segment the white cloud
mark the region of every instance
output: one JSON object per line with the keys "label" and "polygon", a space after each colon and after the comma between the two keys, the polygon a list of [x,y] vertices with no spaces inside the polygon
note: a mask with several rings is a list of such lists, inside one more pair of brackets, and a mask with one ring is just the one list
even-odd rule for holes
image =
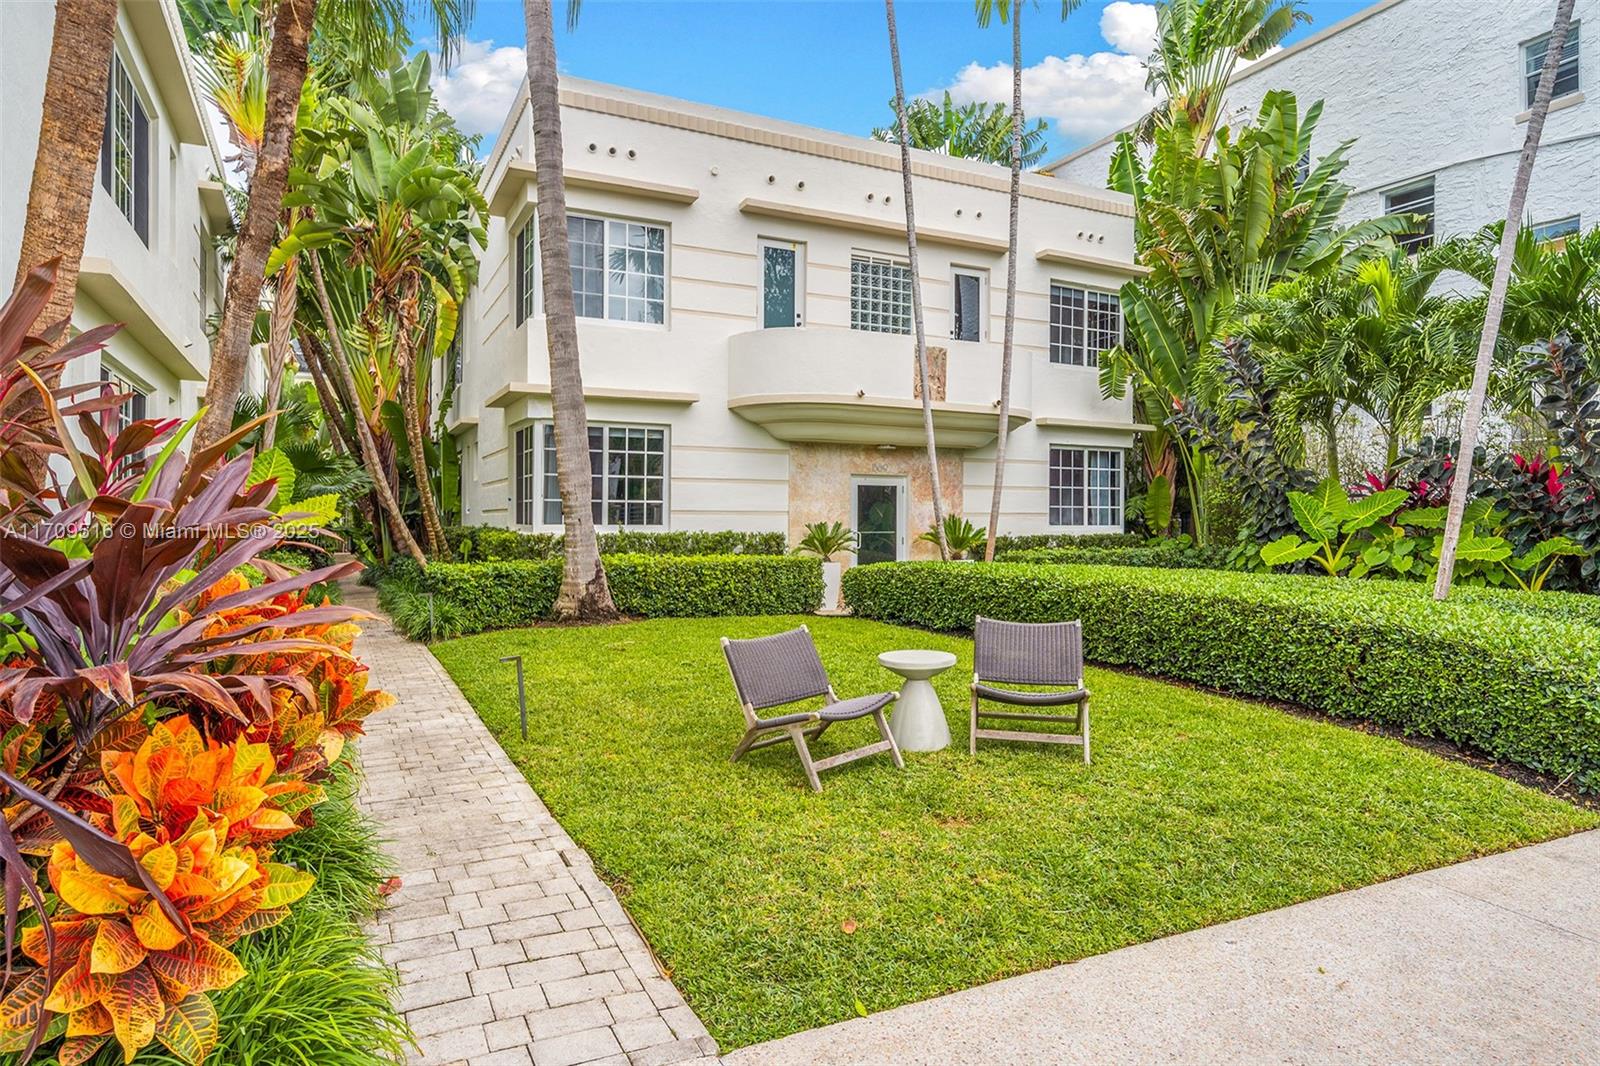
{"label": "white cloud", "polygon": [[[1023,103],[1028,117],[1049,119],[1058,133],[1074,140],[1090,140],[1125,126],[1150,109],[1155,98],[1145,90],[1144,56],[1152,49],[1155,36],[1155,6],[1116,0],[1103,11],[1100,26],[1102,35],[1114,50],[1049,57],[1023,70]],[[961,69],[946,88],[958,102],[982,101],[1008,103],[1011,95],[1011,66],[1005,62],[986,67],[975,62]]]}
{"label": "white cloud", "polygon": [[1154,48],[1157,31],[1157,8],[1152,4],[1127,2],[1129,0],[1115,0],[1103,10],[1099,25],[1103,38],[1118,51],[1144,59]]}
{"label": "white cloud", "polygon": [[492,39],[465,41],[448,73],[443,72],[437,55],[433,56],[435,73],[433,79],[435,96],[439,104],[454,117],[459,127],[465,132],[485,134],[485,150],[490,140],[499,132],[527,70],[525,53],[520,47],[508,46],[496,47]]}

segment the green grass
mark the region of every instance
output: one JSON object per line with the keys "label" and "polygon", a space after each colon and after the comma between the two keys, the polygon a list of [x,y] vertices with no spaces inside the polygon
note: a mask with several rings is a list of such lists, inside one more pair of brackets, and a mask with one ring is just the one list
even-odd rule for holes
{"label": "green grass", "polygon": [[[716,638],[777,632],[799,618],[660,619],[609,627],[545,628],[485,634],[435,645],[434,651],[561,822],[592,855],[721,1046],[728,1049],[976,984],[1593,826],[1595,815],[1497,777],[1401,744],[1252,703],[1091,669],[1095,763],[1085,768],[1076,750],[990,743],[966,755],[966,687],[971,675],[971,641],[854,619],[806,618],[842,696],[892,688],[897,680],[875,663],[879,651],[908,647],[946,649],[961,661],[937,681],[955,743],[947,752],[908,755],[904,772],[883,756],[824,774],[824,794],[810,794],[791,749],[780,746],[728,763],[742,725]],[[518,737],[514,674],[498,657],[526,655],[531,739]],[[876,739],[869,722],[832,729],[816,747],[825,754]]]}

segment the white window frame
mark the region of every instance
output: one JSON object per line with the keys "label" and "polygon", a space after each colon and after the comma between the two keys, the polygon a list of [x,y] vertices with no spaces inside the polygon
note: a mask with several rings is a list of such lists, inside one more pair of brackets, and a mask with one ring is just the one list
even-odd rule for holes
{"label": "white window frame", "polygon": [[[1580,39],[1580,21],[1574,20],[1571,24],[1567,38],[1563,46],[1561,61],[1557,68],[1556,83],[1552,95],[1552,102],[1583,91]],[[1546,32],[1523,43],[1520,49],[1523,65],[1523,107],[1532,108],[1537,87],[1548,52],[1548,44],[1551,34]],[[1571,74],[1572,84],[1565,91],[1560,88],[1561,80]]]}
{"label": "white window frame", "polygon": [[[1052,365],[1097,368],[1100,354],[1121,344],[1125,335],[1125,321],[1119,293],[1106,289],[1056,280],[1051,280],[1047,297],[1048,360]],[[1108,348],[1092,349],[1090,339],[1090,299],[1109,300],[1114,304],[1117,322],[1114,343]],[[1067,322],[1057,323],[1054,318],[1058,305],[1057,290],[1068,294],[1077,293],[1083,301],[1081,323],[1075,326]],[[1076,331],[1076,338],[1058,342],[1058,329],[1064,334],[1068,331]],[[1099,307],[1098,311],[1104,314],[1105,308]],[[1096,330],[1096,334],[1104,334],[1104,330]]]}
{"label": "white window frame", "polygon": [[1533,224],[1530,228],[1535,240],[1542,243],[1564,242],[1567,238],[1581,233],[1581,215],[1575,214]]}
{"label": "white window frame", "polygon": [[[913,331],[913,310],[910,267],[905,257],[857,249],[851,251],[849,270],[849,329],[865,332],[910,335]],[[864,279],[870,283],[888,279],[889,285],[875,285],[873,291],[857,290],[857,265],[864,267]],[[895,287],[903,279],[904,310],[902,314],[887,298],[902,295]],[[864,303],[858,302],[858,297],[864,299]]]}
{"label": "white window frame", "polygon": [[[1075,528],[1122,531],[1126,523],[1126,449],[1066,443],[1053,443],[1049,446],[1047,462],[1046,511],[1047,524],[1053,528]],[[1091,483],[1091,473],[1098,468],[1114,472],[1114,484],[1097,486]],[[1075,491],[1082,494],[1076,504],[1064,495],[1061,504],[1056,504],[1054,494],[1058,489],[1064,494]],[[1111,523],[1093,521],[1097,511],[1114,511],[1115,519]],[[1109,465],[1096,468],[1090,462],[1090,455],[1110,459]],[[1075,486],[1065,482],[1065,475],[1076,472],[1080,482]],[[1063,485],[1052,484],[1057,469],[1063,470]],[[1075,509],[1084,519],[1080,522],[1071,521]],[[1095,499],[1095,493],[1109,494],[1109,498]],[[1058,455],[1066,459],[1058,464]]]}
{"label": "white window frame", "polygon": [[[152,154],[155,135],[153,111],[145,102],[135,82],[130,63],[125,60],[120,49],[113,48],[107,86],[106,127],[102,142],[102,154],[110,156],[100,163],[100,182],[119,212],[126,218],[146,246],[150,245],[150,215],[154,207]],[[139,140],[139,121],[143,118],[143,145]],[[144,160],[143,169],[139,164],[141,154]]]}
{"label": "white window frame", "polygon": [[[591,484],[596,528],[603,530],[645,530],[664,531],[671,528],[671,427],[665,424],[591,421]],[[643,477],[648,480],[659,479],[661,486],[660,501],[611,500],[607,495],[612,475],[606,470],[611,453],[611,434],[612,430],[658,432],[662,439],[662,473],[658,475],[622,473],[621,478]],[[527,423],[517,429],[517,448],[513,449],[513,480],[517,478],[516,460],[524,429],[532,434],[534,471],[531,523],[522,521],[525,501],[519,487],[514,488],[513,503],[518,525],[536,528],[559,528],[561,524],[558,475],[552,464],[553,443],[546,448],[546,433],[553,433],[553,424],[549,418]],[[661,505],[661,520],[657,522],[611,522],[611,504],[631,502]],[[592,437],[598,431],[602,447],[600,473],[593,473]],[[556,494],[552,497],[547,493],[553,488]]]}
{"label": "white window frame", "polygon": [[[908,523],[908,514],[910,503],[908,478],[904,476],[888,475],[852,475],[850,481],[850,530],[859,537],[860,529],[859,487],[872,485],[892,487],[896,489],[896,561],[904,561],[909,558]],[[852,562],[856,560],[858,553],[851,551]]]}
{"label": "white window frame", "polygon": [[512,517],[514,526],[534,527],[541,524],[539,510],[541,503],[539,471],[539,422],[528,422],[516,427],[513,432],[510,451],[511,465],[510,471]]}
{"label": "white window frame", "polygon": [[805,242],[780,238],[759,237],[757,243],[757,269],[758,275],[756,320],[761,329],[788,327],[766,325],[766,251],[769,247],[793,252],[795,259],[795,315],[794,328],[803,327],[806,317],[806,270],[807,246]]}
{"label": "white window frame", "polygon": [[966,267],[957,265],[951,269],[950,336],[951,341],[963,341],[957,336],[958,320],[957,314],[960,293],[959,278],[970,277],[976,279],[978,284],[978,336],[964,343],[981,343],[989,339],[990,298],[989,273],[986,269]]}
{"label": "white window frame", "polygon": [[538,260],[537,215],[530,214],[525,223],[512,236],[512,249],[511,264],[512,278],[511,293],[513,305],[513,325],[520,326],[535,315],[538,307]]}
{"label": "white window frame", "polygon": [[1426,216],[1428,221],[1425,233],[1400,237],[1395,243],[1409,254],[1433,246],[1437,239],[1437,184],[1435,175],[1429,175],[1383,192],[1384,214],[1408,213],[1424,214],[1411,208],[1421,200],[1406,200],[1426,187],[1428,191]]}
{"label": "white window frame", "polygon": [[[583,212],[569,214],[569,264],[571,260],[571,242],[581,223],[598,223],[601,228],[601,312],[598,316],[585,311],[583,301],[593,296],[574,281],[574,303],[578,318],[618,325],[651,329],[666,329],[669,319],[671,263],[671,229],[666,223],[652,220]],[[662,259],[660,300],[651,296],[635,297],[612,293],[612,275],[610,263],[615,246],[612,242],[614,226],[636,226],[660,231],[662,246],[659,253]],[[661,319],[658,323],[612,316],[613,301],[635,300],[661,303]],[[652,275],[647,271],[643,274],[647,284]]]}

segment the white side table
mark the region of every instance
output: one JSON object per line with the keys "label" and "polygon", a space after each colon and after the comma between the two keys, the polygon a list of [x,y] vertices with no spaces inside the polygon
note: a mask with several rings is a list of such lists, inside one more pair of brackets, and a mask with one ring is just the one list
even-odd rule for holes
{"label": "white side table", "polygon": [[902,751],[936,751],[950,746],[951,737],[945,712],[929,679],[955,666],[958,658],[952,653],[927,650],[900,650],[881,653],[877,658],[883,667],[903,677],[905,681],[891,716],[890,730]]}

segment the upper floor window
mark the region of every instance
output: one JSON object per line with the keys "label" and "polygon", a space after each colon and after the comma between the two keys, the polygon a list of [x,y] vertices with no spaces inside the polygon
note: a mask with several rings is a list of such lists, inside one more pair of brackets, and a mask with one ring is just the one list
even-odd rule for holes
{"label": "upper floor window", "polygon": [[1052,284],[1050,292],[1050,361],[1054,363],[1092,367],[1097,366],[1100,353],[1118,347],[1122,339],[1122,316],[1119,297],[1115,294]]}
{"label": "upper floor window", "polygon": [[[1552,100],[1577,92],[1580,88],[1579,53],[1579,25],[1573,22],[1562,50],[1561,60],[1557,68]],[[1525,67],[1525,106],[1532,107],[1548,52],[1550,35],[1547,33],[1523,45]]]}
{"label": "upper floor window", "polygon": [[665,322],[665,284],[666,230],[660,226],[630,222],[575,216],[569,216],[569,244],[575,308],[577,316],[640,323],[660,324]]}
{"label": "upper floor window", "polygon": [[1563,242],[1568,237],[1578,234],[1581,228],[1581,220],[1579,214],[1537,224],[1531,226],[1534,239],[1539,242]]}
{"label": "upper floor window", "polygon": [[1424,221],[1418,228],[1399,236],[1396,243],[1408,252],[1414,252],[1432,245],[1435,232],[1435,180],[1431,177],[1412,185],[1386,193],[1384,197],[1385,214],[1408,214],[1422,216]]}
{"label": "upper floor window", "polygon": [[[596,524],[616,527],[639,526],[662,526],[666,524],[667,431],[661,427],[602,424],[591,424],[588,430],[593,518]],[[518,524],[532,525],[537,519],[547,526],[561,524],[561,503],[553,424],[547,422],[516,431],[516,511]],[[540,446],[537,455],[534,450],[536,427]],[[536,473],[535,458],[542,462]]]}
{"label": "upper floor window", "polygon": [[514,323],[519,325],[533,314],[535,291],[536,248],[535,241],[536,227],[535,220],[531,218],[515,236],[514,283]]}
{"label": "upper floor window", "polygon": [[1049,473],[1049,524],[1055,526],[1071,526],[1121,528],[1123,523],[1123,451],[1115,449],[1092,449],[1052,446],[1050,450]]}
{"label": "upper floor window", "polygon": [[101,153],[101,183],[113,199],[119,210],[133,225],[142,242],[149,244],[149,119],[120,56],[113,53],[107,96],[107,113]]}
{"label": "upper floor window", "polygon": [[857,330],[906,334],[912,331],[910,268],[903,262],[887,257],[856,253],[851,257],[851,294],[850,327]]}
{"label": "upper floor window", "polygon": [[121,375],[116,369],[102,362],[99,379],[111,387],[107,391],[111,396],[124,394],[127,396],[115,411],[115,430],[120,433],[135,422],[143,420],[147,417],[148,398],[144,391]]}
{"label": "upper floor window", "polygon": [[952,325],[951,338],[955,340],[976,342],[983,339],[984,299],[984,275],[978,271],[955,269],[952,278]]}

